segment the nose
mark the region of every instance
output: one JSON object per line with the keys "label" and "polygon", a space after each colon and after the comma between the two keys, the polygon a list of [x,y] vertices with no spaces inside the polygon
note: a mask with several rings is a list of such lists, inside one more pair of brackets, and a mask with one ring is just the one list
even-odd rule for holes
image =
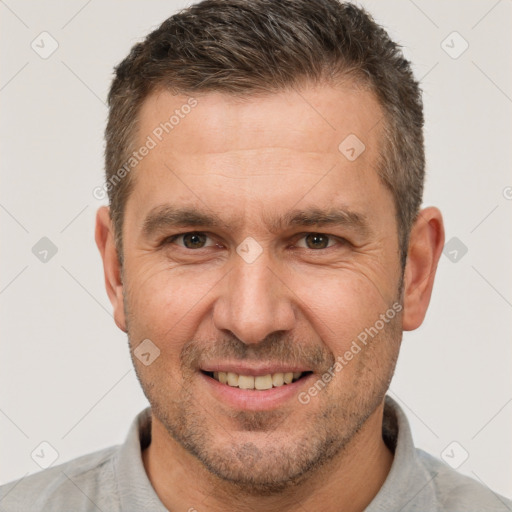
{"label": "nose", "polygon": [[223,281],[223,287],[214,307],[213,318],[215,327],[220,330],[229,331],[245,344],[256,344],[262,342],[268,335],[277,331],[287,331],[293,328],[295,320],[293,293],[279,275],[275,269],[271,268],[271,264],[264,251],[256,261],[248,263],[235,254],[234,266]]}

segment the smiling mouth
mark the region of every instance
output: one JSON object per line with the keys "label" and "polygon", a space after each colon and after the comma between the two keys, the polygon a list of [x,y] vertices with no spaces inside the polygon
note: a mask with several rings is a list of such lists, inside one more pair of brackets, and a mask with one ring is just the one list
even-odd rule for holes
{"label": "smiling mouth", "polygon": [[231,372],[215,372],[201,371],[207,376],[225,385],[241,389],[252,390],[258,390],[262,391],[287,385],[297,381],[312,373],[311,371],[301,372],[296,372],[276,373],[259,376],[242,375]]}

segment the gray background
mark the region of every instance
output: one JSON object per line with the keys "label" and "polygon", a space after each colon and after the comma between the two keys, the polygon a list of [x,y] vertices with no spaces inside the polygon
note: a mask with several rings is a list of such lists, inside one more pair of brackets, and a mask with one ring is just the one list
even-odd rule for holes
{"label": "gray background", "polygon": [[[55,464],[123,440],[131,419],[146,403],[131,367],[125,335],[115,327],[104,287],[101,262],[93,238],[95,210],[103,203],[92,196],[93,189],[102,184],[103,131],[107,112],[105,102],[113,67],[126,55],[132,45],[186,2],[168,1],[32,1],[0,0],[1,75],[0,80],[1,123],[0,128],[1,179],[0,202],[1,240],[0,302],[1,314],[0,381],[0,483],[35,472],[58,456]],[[417,445],[457,466],[460,470],[512,499],[512,414],[511,329],[512,287],[510,226],[512,222],[511,129],[511,1],[372,1],[362,2],[404,47],[424,88],[428,171],[424,205],[438,205],[444,213],[448,240],[456,236],[441,259],[429,314],[421,329],[406,335],[391,393],[407,411]],[[40,253],[48,244],[32,248],[45,236],[57,247],[56,255]],[[45,31],[59,44],[55,52],[44,60],[40,55],[54,44]],[[53,449],[39,446],[45,440]]]}

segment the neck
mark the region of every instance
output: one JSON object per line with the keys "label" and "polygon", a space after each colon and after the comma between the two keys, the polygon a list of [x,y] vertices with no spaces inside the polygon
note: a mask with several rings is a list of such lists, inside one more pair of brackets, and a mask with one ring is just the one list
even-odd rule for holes
{"label": "neck", "polygon": [[194,457],[169,436],[163,425],[153,415],[151,444],[142,454],[146,473],[162,503],[170,510],[198,510],[205,509],[214,512],[235,508],[240,511],[286,512],[296,510],[298,502],[306,510],[358,512],[364,510],[382,487],[391,467],[393,456],[382,439],[383,403],[368,419],[364,425],[340,454],[301,482],[277,495],[246,495],[230,483],[221,480],[214,476]]}

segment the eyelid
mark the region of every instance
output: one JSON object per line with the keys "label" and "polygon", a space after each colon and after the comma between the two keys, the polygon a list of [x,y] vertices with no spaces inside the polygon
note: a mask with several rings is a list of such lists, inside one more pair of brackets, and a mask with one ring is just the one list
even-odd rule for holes
{"label": "eyelid", "polygon": [[[212,240],[212,236],[207,232],[201,231],[185,231],[187,232],[176,233],[176,234],[165,237],[159,244],[159,246],[164,246],[175,242],[175,240],[186,235],[193,234],[198,234],[205,235]],[[183,246],[178,246],[183,248],[184,249],[188,250],[187,248]],[[205,246],[204,248],[196,249],[196,251],[206,248]],[[192,251],[195,249],[189,249]],[[206,247],[210,247],[212,246],[208,246]]]}
{"label": "eyelid", "polygon": [[[316,235],[321,235],[327,237],[331,240],[337,241],[337,244],[334,244],[322,249],[310,249],[306,247],[298,247],[315,252],[325,251],[338,245],[351,244],[348,240],[342,237],[319,231],[309,231],[296,234],[293,238],[294,242],[295,243],[309,235],[315,234]],[[177,233],[164,238],[159,245],[161,247],[175,242],[175,240],[189,234],[198,234],[205,235],[213,241],[214,237],[209,232],[203,231],[184,231],[186,232]],[[179,245],[178,246],[186,250],[197,251],[211,247],[211,245],[197,249],[189,249],[183,246]]]}
{"label": "eyelid", "polygon": [[319,231],[310,231],[308,232],[300,233],[294,237],[295,243],[299,240],[301,240],[309,235],[320,235],[329,238],[329,241],[333,241],[338,242],[327,247],[323,249],[310,249],[306,247],[300,247],[316,252],[325,251],[340,244],[347,244],[349,243],[345,238],[327,233]]}

